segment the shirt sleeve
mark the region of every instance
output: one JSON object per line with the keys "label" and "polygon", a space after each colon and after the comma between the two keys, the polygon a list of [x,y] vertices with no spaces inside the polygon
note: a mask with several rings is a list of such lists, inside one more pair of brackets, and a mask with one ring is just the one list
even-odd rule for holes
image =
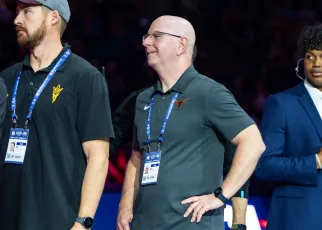
{"label": "shirt sleeve", "polygon": [[131,93],[121,104],[116,110],[112,120],[113,122],[113,127],[115,135],[115,138],[111,140],[110,151],[111,154],[115,153],[117,150],[126,144],[133,139],[133,131],[134,113],[136,98],[138,94],[138,93],[134,92],[136,93]]}
{"label": "shirt sleeve", "polygon": [[6,113],[7,94],[7,89],[2,78],[0,78],[0,138],[1,136],[1,129]]}
{"label": "shirt sleeve", "polygon": [[112,123],[110,105],[109,97],[108,92],[108,87],[106,82],[103,76],[98,72],[92,75],[86,74],[80,77],[78,88],[78,94],[77,117],[77,124],[76,124],[80,139],[82,143],[87,141],[100,139],[107,138],[114,138],[114,133]]}
{"label": "shirt sleeve", "polygon": [[137,151],[141,151],[140,148],[137,136],[137,128],[135,124],[134,123],[133,132],[133,136],[132,149]]}
{"label": "shirt sleeve", "polygon": [[207,94],[205,106],[206,116],[209,123],[214,130],[218,130],[225,138],[225,139],[230,141],[242,131],[246,128],[255,123],[239,105],[232,94],[227,88],[222,85],[217,83],[216,85],[212,86],[209,90]]}
{"label": "shirt sleeve", "polygon": [[134,110],[134,118],[133,125],[134,123],[133,128],[133,134],[132,149],[137,151],[141,151],[138,139],[137,129],[137,125],[135,121],[136,121],[135,117],[136,113],[136,107],[137,101],[136,103],[137,99],[137,96],[136,98]]}

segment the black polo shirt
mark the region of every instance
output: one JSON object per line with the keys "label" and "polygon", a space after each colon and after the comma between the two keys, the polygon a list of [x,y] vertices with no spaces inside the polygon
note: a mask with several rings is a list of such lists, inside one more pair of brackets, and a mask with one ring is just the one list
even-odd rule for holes
{"label": "black polo shirt", "polygon": [[0,78],[0,138],[1,140],[2,131],[2,127],[3,121],[5,117],[6,111],[7,92],[7,91],[6,87],[2,78]]}
{"label": "black polo shirt", "polygon": [[[151,87],[143,92],[137,97],[136,104],[134,127],[134,149],[141,151],[146,151],[145,143],[147,139],[146,129],[150,100],[153,94],[157,94],[152,108],[151,123],[151,136],[152,142],[151,147],[152,151],[157,151],[157,140],[159,136],[165,115],[175,91],[179,93],[176,103],[173,108],[164,135],[164,141],[161,147],[162,155],[157,184],[155,185],[140,186],[135,204],[135,211],[131,229],[136,230],[150,229],[157,230],[169,229],[174,230],[186,230],[209,229],[217,230],[224,229],[223,208],[207,213],[199,224],[190,222],[191,216],[184,218],[183,216],[189,205],[182,205],[180,202],[188,197],[213,193],[215,189],[221,185],[223,174],[224,144],[227,140],[231,140],[243,130],[255,122],[251,119],[238,104],[231,93],[222,85],[211,79],[198,73],[191,65],[169,92],[163,93],[160,81],[155,87]],[[143,171],[143,160],[141,161],[140,183]]]}
{"label": "black polo shirt", "polygon": [[29,107],[34,95],[62,54],[70,47],[66,44],[63,50],[50,66],[35,73],[30,66],[29,55],[26,56],[25,60],[3,71],[0,75],[4,79],[8,89],[7,113],[3,129],[3,137],[0,143],[0,217],[1,229],[12,230],[55,230],[59,229],[66,230],[72,227],[79,211],[82,183],[86,167],[86,161],[82,147],[82,143],[97,139],[114,137],[112,126],[107,83],[101,73],[88,62],[72,53],[58,70],[40,96],[34,109],[29,127],[30,133],[25,157],[23,165],[5,164],[4,160],[9,138],[9,132],[12,125],[11,116],[11,108],[12,90],[20,69],[23,68],[23,72],[20,82],[17,95],[17,103],[18,127],[23,127]]}
{"label": "black polo shirt", "polygon": [[117,108],[112,118],[114,132],[115,134],[115,138],[111,140],[110,145],[110,155],[114,155],[118,149],[122,147],[128,143],[128,142],[133,140],[133,126],[135,106],[136,99],[138,95],[142,92],[148,88],[145,88],[131,93]]}

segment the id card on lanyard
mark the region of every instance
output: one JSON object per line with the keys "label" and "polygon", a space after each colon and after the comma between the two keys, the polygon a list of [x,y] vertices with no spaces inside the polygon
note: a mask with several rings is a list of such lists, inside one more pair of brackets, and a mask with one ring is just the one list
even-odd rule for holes
{"label": "id card on lanyard", "polygon": [[29,132],[28,125],[31,119],[32,113],[35,106],[41,94],[54,75],[61,66],[66,60],[71,53],[71,49],[68,49],[57,62],[44,81],[37,91],[32,101],[25,121],[24,128],[17,128],[18,117],[16,113],[16,105],[17,105],[16,101],[18,88],[20,80],[22,73],[22,68],[19,73],[13,89],[12,99],[11,103],[12,115],[13,128],[11,128],[7,151],[5,159],[5,163],[18,164],[23,164],[26,152],[28,142]]}
{"label": "id card on lanyard", "polygon": [[173,107],[179,93],[175,93],[170,103],[168,110],[164,119],[163,125],[158,140],[158,150],[155,152],[151,152],[151,146],[150,148],[151,138],[151,124],[152,104],[154,103],[155,95],[153,95],[150,101],[150,106],[148,115],[147,128],[147,139],[146,143],[148,150],[149,151],[144,153],[144,163],[142,179],[141,183],[142,185],[155,184],[157,183],[158,174],[161,160],[161,145],[163,142],[163,137],[170,115]]}

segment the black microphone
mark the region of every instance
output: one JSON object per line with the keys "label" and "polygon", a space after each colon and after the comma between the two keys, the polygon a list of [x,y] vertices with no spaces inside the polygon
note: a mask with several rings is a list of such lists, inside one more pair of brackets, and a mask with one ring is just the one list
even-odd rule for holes
{"label": "black microphone", "polygon": [[297,63],[297,67],[295,69],[297,77],[298,77],[303,81],[305,80],[298,74],[299,70],[299,64],[302,59],[303,61],[303,58],[302,58],[300,59],[299,59]]}

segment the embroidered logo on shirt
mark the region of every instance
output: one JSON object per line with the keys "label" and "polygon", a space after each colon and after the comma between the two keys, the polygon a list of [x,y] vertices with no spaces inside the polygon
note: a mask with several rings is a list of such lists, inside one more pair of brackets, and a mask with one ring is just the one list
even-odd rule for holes
{"label": "embroidered logo on shirt", "polygon": [[64,88],[61,88],[60,83],[59,85],[55,87],[56,86],[53,87],[52,102],[53,103],[54,103],[61,92]]}
{"label": "embroidered logo on shirt", "polygon": [[186,98],[188,99],[180,100],[176,100],[176,102],[178,110],[180,110],[183,104],[191,98]]}
{"label": "embroidered logo on shirt", "polygon": [[151,106],[149,105],[145,105],[144,108],[144,110],[146,110]]}

